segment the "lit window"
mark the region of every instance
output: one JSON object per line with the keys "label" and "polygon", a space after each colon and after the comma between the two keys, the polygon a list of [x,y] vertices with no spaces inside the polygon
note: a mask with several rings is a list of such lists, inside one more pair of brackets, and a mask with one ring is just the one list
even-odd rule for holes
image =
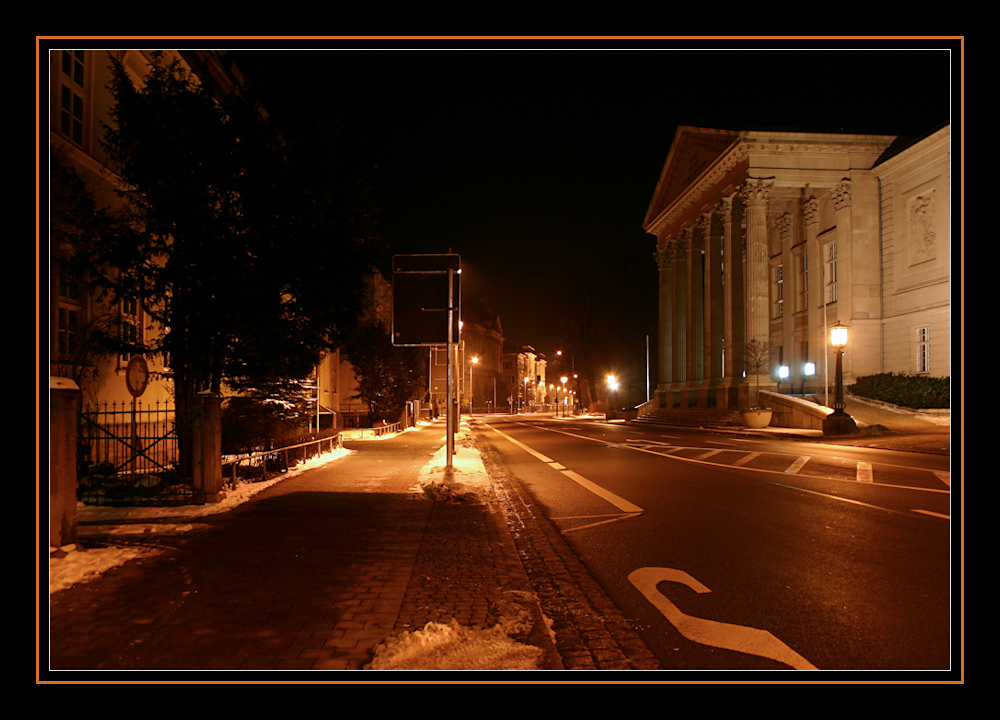
{"label": "lit window", "polygon": [[784,298],[783,275],[783,265],[778,264],[775,268],[774,276],[775,292],[774,296],[775,300],[774,317],[778,318],[783,317],[783,302]]}
{"label": "lit window", "polygon": [[826,303],[837,302],[837,246],[836,242],[831,242],[826,247],[825,268],[825,299]]}
{"label": "lit window", "polygon": [[917,357],[916,361],[917,369],[917,373],[924,374],[930,372],[929,362],[930,358],[929,328],[923,327],[917,329]]}
{"label": "lit window", "polygon": [[64,79],[61,87],[60,104],[60,132],[78,145],[82,145],[84,136],[84,98],[82,94],[84,79],[84,51],[63,51],[61,68]]}

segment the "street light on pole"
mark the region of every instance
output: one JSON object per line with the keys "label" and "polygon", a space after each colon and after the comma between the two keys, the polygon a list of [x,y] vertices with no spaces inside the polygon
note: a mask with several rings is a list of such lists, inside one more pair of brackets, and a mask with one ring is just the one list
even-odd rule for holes
{"label": "street light on pole", "polygon": [[609,410],[614,411],[614,393],[618,388],[618,384],[616,378],[613,374],[609,374],[606,379],[610,391],[609,394]]}
{"label": "street light on pole", "polygon": [[469,414],[471,418],[473,414],[474,387],[473,378],[473,369],[476,364],[478,364],[479,360],[478,356],[473,356],[471,359],[469,383],[469,390],[470,410]]}
{"label": "street light on pole", "polygon": [[565,417],[567,413],[565,412],[566,396],[566,384],[568,380],[568,376],[561,376],[560,380],[562,388],[562,397],[561,402],[563,406],[563,416]]}
{"label": "street light on pole", "polygon": [[843,352],[848,342],[849,328],[845,325],[839,323],[830,329],[830,343],[836,352],[835,379],[835,399],[833,405],[833,412],[823,420],[823,435],[839,435],[856,433],[858,429],[855,420],[843,410],[845,406],[843,391]]}

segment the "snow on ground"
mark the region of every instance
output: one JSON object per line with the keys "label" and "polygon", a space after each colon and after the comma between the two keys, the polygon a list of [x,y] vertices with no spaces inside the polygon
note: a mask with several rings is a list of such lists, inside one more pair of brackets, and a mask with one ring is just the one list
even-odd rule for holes
{"label": "snow on ground", "polygon": [[[472,670],[539,669],[542,653],[539,648],[517,642],[510,635],[524,630],[524,623],[530,621],[531,594],[511,592],[501,609],[499,625],[486,629],[463,627],[453,620],[450,624],[430,623],[420,630],[408,631],[389,639],[375,649],[372,663],[365,669],[384,670]],[[301,464],[269,481],[241,485],[226,493],[226,497],[217,504],[163,508],[125,508],[78,506],[78,521],[101,524],[101,534],[119,534],[127,544],[128,535],[188,532],[196,525],[185,521],[227,511],[250,499],[261,490],[290,477],[337,460],[355,451],[336,449]],[[477,501],[485,498],[491,484],[468,425],[463,423],[456,438],[451,470],[447,468],[447,449],[444,444],[420,472],[414,490],[438,501],[453,502]],[[77,544],[50,548],[50,594],[94,577],[131,560],[160,552],[156,547],[123,545],[119,547],[81,549]],[[395,435],[358,434],[344,439],[381,440]],[[161,522],[163,518],[177,519],[170,523]]]}

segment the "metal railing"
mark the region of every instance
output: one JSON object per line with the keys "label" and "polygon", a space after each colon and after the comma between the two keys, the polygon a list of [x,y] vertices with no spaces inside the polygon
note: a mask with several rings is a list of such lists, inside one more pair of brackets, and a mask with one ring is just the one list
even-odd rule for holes
{"label": "metal railing", "polygon": [[366,437],[380,437],[387,434],[400,432],[404,429],[402,422],[390,423],[392,424],[377,425],[373,427],[363,428],[354,428],[343,432],[345,439],[351,440],[362,439]]}
{"label": "metal railing", "polygon": [[238,477],[251,482],[260,482],[268,479],[268,474],[279,475],[310,459],[343,447],[341,433],[331,435],[277,448],[224,457],[223,462],[223,475],[230,485],[235,485]]}

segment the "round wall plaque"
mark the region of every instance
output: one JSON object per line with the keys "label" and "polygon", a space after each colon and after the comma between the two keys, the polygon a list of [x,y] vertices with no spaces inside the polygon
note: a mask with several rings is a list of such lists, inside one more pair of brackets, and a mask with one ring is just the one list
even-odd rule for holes
{"label": "round wall plaque", "polygon": [[143,357],[136,355],[130,359],[126,369],[126,382],[129,393],[134,397],[138,397],[142,395],[148,385],[149,373],[147,363]]}

